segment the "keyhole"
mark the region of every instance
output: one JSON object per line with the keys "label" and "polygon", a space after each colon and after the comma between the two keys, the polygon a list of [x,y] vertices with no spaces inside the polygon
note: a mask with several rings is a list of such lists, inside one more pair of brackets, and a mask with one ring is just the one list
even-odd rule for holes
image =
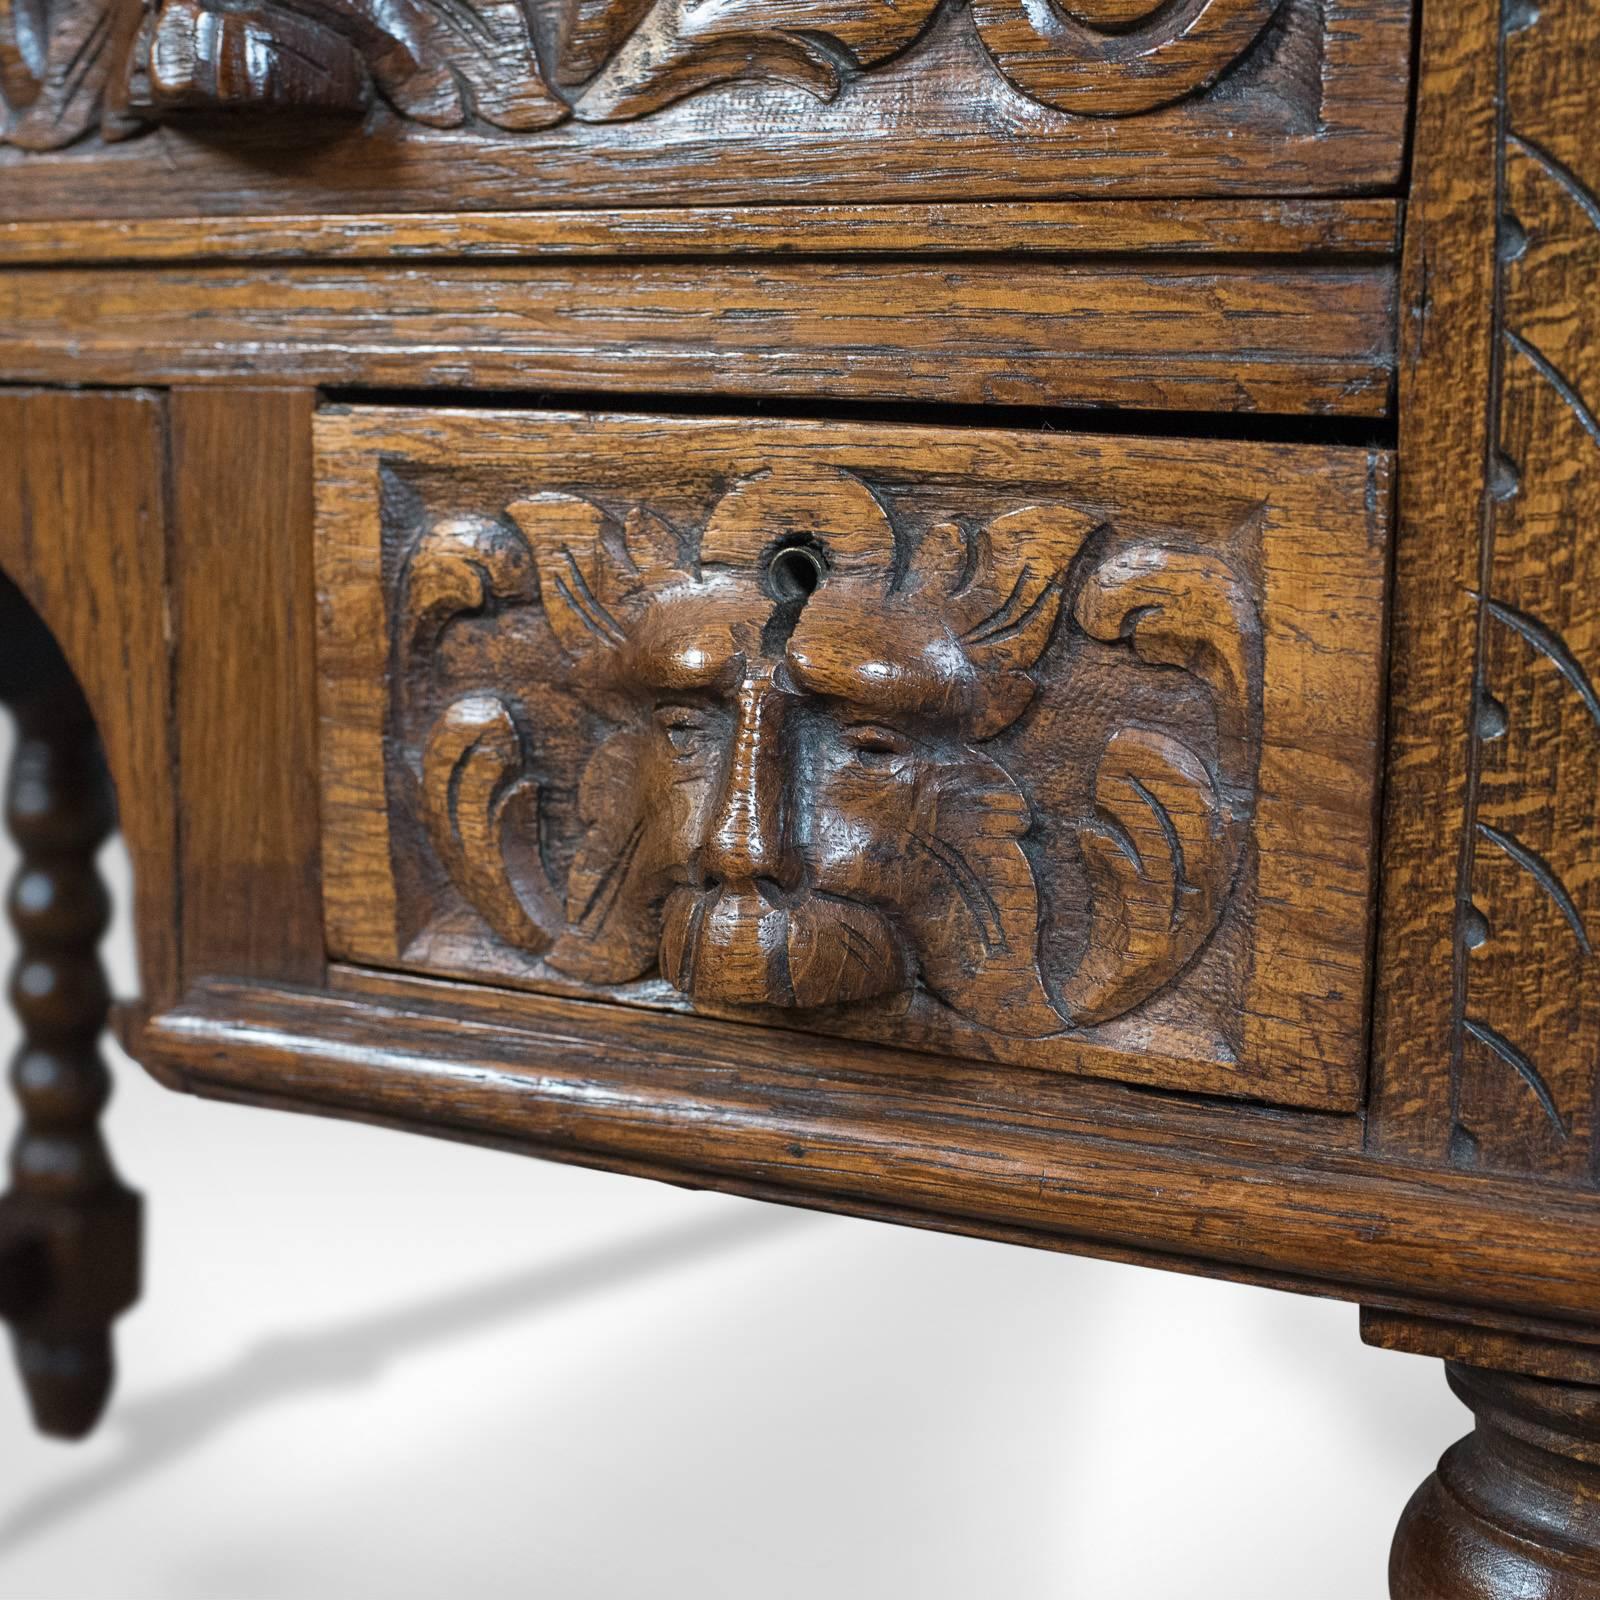
{"label": "keyhole", "polygon": [[780,549],[771,557],[768,567],[768,577],[772,593],[782,603],[802,602],[815,592],[825,569],[820,552],[807,545],[795,545]]}

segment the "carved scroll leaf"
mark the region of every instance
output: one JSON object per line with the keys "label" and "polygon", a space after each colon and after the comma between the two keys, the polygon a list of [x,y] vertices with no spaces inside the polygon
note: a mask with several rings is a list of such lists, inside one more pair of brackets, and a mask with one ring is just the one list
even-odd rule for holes
{"label": "carved scroll leaf", "polygon": [[1079,834],[1093,893],[1092,933],[1081,963],[1064,987],[1064,1000],[1075,1022],[1092,1025],[1128,1011],[1184,966],[1216,924],[1230,861],[1221,838],[1221,808],[1208,772],[1192,751],[1171,736],[1134,728],[1113,735],[1096,770],[1096,816]]}
{"label": "carved scroll leaf", "polygon": [[553,79],[558,85],[572,90],[595,76],[616,53],[650,9],[651,0],[561,0],[555,10]]}
{"label": "carved scroll leaf", "polygon": [[501,938],[515,947],[537,953],[546,948],[562,926],[558,897],[524,842],[537,839],[538,789],[525,772],[524,745],[508,706],[494,696],[468,696],[449,707],[434,728],[423,757],[420,794],[423,817],[433,848],[459,890]]}
{"label": "carved scroll leaf", "polygon": [[412,653],[431,646],[444,626],[458,615],[481,611],[490,605],[531,601],[539,591],[533,556],[515,530],[494,519],[475,516],[442,518],[430,526],[407,560],[402,611],[406,629],[405,648]]}
{"label": "carved scroll leaf", "polygon": [[543,83],[524,8],[513,0],[320,0],[325,20],[343,19],[343,25],[362,52],[380,92],[403,115],[433,127],[456,127],[476,117],[493,126],[514,131],[549,127],[565,118],[569,110]]}
{"label": "carved scroll leaf", "polygon": [[642,115],[699,90],[727,81],[765,78],[801,87],[823,100],[836,95],[846,72],[878,65],[907,47],[927,25],[938,0],[656,0],[647,15],[581,96],[575,108],[579,118],[592,121],[620,120]]}
{"label": "carved scroll leaf", "polygon": [[952,597],[962,613],[961,644],[982,692],[971,735],[979,740],[991,738],[1017,719],[1033,697],[1034,685],[1029,674],[1049,644],[1059,618],[1067,568],[1094,529],[1094,520],[1074,507],[1059,505],[1031,505],[1000,516],[980,532],[970,580],[959,581]]}
{"label": "carved scroll leaf", "polygon": [[659,926],[657,903],[664,892],[656,835],[649,827],[638,786],[643,757],[643,736],[633,728],[610,736],[590,760],[580,784],[579,811],[587,831],[569,872],[564,931],[548,954],[549,965],[571,976],[595,983],[623,983],[647,974],[656,963]]}
{"label": "carved scroll leaf", "polygon": [[1089,573],[1075,600],[1075,616],[1088,634],[1107,642],[1126,637],[1143,661],[1184,669],[1211,689],[1218,728],[1222,802],[1233,805],[1230,786],[1245,806],[1253,788],[1250,745],[1261,671],[1260,622],[1247,587],[1227,563],[1212,554],[1154,545],[1137,545],[1114,552]]}
{"label": "carved scroll leaf", "polygon": [[507,130],[544,128],[565,118],[568,108],[543,83],[523,7],[514,0],[302,0],[291,5],[265,0],[161,0],[149,48],[143,104],[150,110],[186,108],[225,111],[357,112],[369,102],[371,83],[403,116],[432,127],[458,127],[475,118]]}
{"label": "carved scroll leaf", "polygon": [[1025,94],[1047,105],[1076,114],[1114,116],[1144,112],[1179,99],[1207,85],[1248,50],[1281,5],[1283,0],[1175,0],[1142,9],[1146,14],[1131,25],[1096,27],[1094,21],[1125,22],[1129,8],[1120,5],[1069,3],[1065,0],[973,0],[973,13],[981,39],[1001,72]]}
{"label": "carved scroll leaf", "polygon": [[7,109],[14,116],[31,104],[38,94],[48,52],[48,20],[43,0],[0,0],[0,131],[5,127]]}
{"label": "carved scroll leaf", "polygon": [[[562,925],[558,897],[547,880],[537,852],[539,789],[527,774],[523,740],[508,705],[494,695],[471,695],[452,704],[431,731],[422,757],[419,792],[423,821],[437,855],[459,891],[507,942],[536,952],[546,947]],[[410,662],[428,663],[447,625],[461,616],[534,600],[538,591],[533,558],[516,530],[491,517],[462,516],[439,519],[426,530],[406,562],[398,624],[401,647]],[[400,678],[418,695],[427,681],[427,672],[405,671]]]}
{"label": "carved scroll leaf", "polygon": [[544,493],[513,503],[507,510],[535,551],[546,616],[561,645],[575,661],[591,654],[596,648],[617,649],[626,641],[625,621],[611,610],[620,597],[620,586],[614,563],[608,563],[602,539],[606,518],[600,507],[578,497],[557,493]]}
{"label": "carved scroll leaf", "polygon": [[1192,673],[1211,690],[1217,733],[1216,769],[1171,735],[1137,728],[1118,731],[1108,743],[1095,774],[1095,813],[1079,834],[1093,889],[1090,936],[1083,962],[1062,987],[1062,1001],[1075,1022],[1095,1023],[1126,1012],[1176,975],[1209,937],[1220,918],[1247,839],[1254,779],[1253,726],[1260,684],[1259,622],[1249,595],[1229,566],[1213,555],[1149,545],[1117,551],[1090,572],[1075,601],[1075,616],[1088,633],[1108,643],[1125,637],[1142,660]]}
{"label": "carved scroll leaf", "polygon": [[997,1032],[1018,1037],[1044,1037],[1061,1031],[1062,1020],[1050,1001],[1038,968],[1039,900],[1032,869],[1019,843],[1032,826],[1029,804],[1009,774],[985,753],[970,749],[942,775],[938,800],[907,841],[907,858],[913,882],[905,898],[918,907],[918,953],[925,983],[959,1013]]}
{"label": "carved scroll leaf", "polygon": [[158,11],[150,39],[145,70],[146,93],[152,106],[175,109],[291,109],[309,113],[359,111],[370,97],[367,70],[351,41],[315,19],[280,7],[260,6],[247,9],[213,7],[196,0],[165,0]]}
{"label": "carved scroll leaf", "polygon": [[22,149],[49,150],[66,146],[98,126],[108,139],[130,131],[118,114],[122,84],[142,13],[137,0],[0,0],[0,136]]}

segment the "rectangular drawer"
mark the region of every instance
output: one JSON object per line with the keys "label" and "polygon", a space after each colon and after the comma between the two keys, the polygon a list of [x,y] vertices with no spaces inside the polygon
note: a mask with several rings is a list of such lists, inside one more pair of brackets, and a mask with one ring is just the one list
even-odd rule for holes
{"label": "rectangular drawer", "polygon": [[1348,448],[786,421],[363,408],[325,410],[316,420],[318,657],[326,912],[330,953],[348,962],[572,996],[897,1044],[940,1055],[1311,1107],[1354,1108],[1363,1088],[1390,466],[1386,453]]}

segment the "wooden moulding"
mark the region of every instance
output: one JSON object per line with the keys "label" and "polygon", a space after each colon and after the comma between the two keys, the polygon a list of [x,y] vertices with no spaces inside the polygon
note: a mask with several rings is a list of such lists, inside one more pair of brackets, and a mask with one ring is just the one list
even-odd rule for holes
{"label": "wooden moulding", "polygon": [[168,1086],[207,1096],[357,1119],[671,1181],[1028,1244],[1108,1255],[1351,1299],[1415,1315],[1448,1313],[1558,1339],[1600,1319],[1600,1262],[1593,1201],[1589,1197],[1366,1158],[1324,1127],[1342,1121],[1125,1096],[1120,1109],[1084,1105],[1084,1084],[1073,1085],[1073,1108],[1039,1099],[998,1109],[994,1071],[953,1065],[931,1074],[927,1057],[836,1044],[827,1063],[776,1030],[717,1031],[712,1024],[681,1045],[664,1037],[659,1019],[621,1009],[542,999],[534,1029],[503,1015],[472,1016],[457,986],[395,983],[385,1004],[371,979],[355,974],[360,996],[321,995],[221,983],[198,985],[171,1011],[123,1016],[125,1044]]}
{"label": "wooden moulding", "polygon": [[[1362,1091],[1390,458],[1373,450],[871,425],[376,407],[326,410],[317,419],[320,762],[329,950],[338,958],[658,1007],[693,1004],[739,1022],[805,1026],[937,1052],[1307,1107],[1355,1109]],[[761,551],[812,527],[816,596],[784,610]],[[722,817],[723,746],[753,741],[752,796]],[[725,671],[756,672],[735,726]],[[658,656],[657,640],[693,639],[683,664]]]}
{"label": "wooden moulding", "polygon": [[207,217],[0,221],[0,265],[66,265],[117,262],[511,260],[549,257],[894,254],[1131,254],[1392,256],[1399,251],[1401,206],[1390,198],[1336,200],[1118,200],[982,204],[858,205],[642,208],[623,210]]}
{"label": "wooden moulding", "polygon": [[599,391],[824,401],[1138,408],[1376,418],[1389,409],[1395,358],[1395,270],[1390,260],[1348,256],[1275,263],[1223,254],[1139,260],[1121,256],[997,258],[630,261],[513,264],[292,263],[252,268],[219,264],[0,270],[0,361],[14,380],[111,384],[208,382],[406,388]]}

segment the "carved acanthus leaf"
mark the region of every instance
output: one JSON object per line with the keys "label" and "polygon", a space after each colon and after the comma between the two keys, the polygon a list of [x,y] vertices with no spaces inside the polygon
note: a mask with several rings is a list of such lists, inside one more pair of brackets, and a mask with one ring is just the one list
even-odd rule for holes
{"label": "carved acanthus leaf", "polygon": [[880,64],[908,46],[926,26],[938,0],[717,0],[656,0],[647,15],[583,93],[576,106],[579,117],[596,122],[643,115],[684,96],[721,82],[764,78],[801,87],[824,100],[837,94],[844,71],[858,71]]}
{"label": "carved acanthus leaf", "polygon": [[[1142,113],[1179,99],[1205,86],[1247,52],[1284,0],[1172,0],[1149,7],[1131,26],[1095,26],[1095,14],[1126,11],[1122,6],[1053,0],[973,0],[973,13],[981,39],[1001,72],[1022,92],[1047,105],[1081,115],[1114,116]],[[1111,15],[1108,25],[1123,20]]]}
{"label": "carved acanthus leaf", "polygon": [[298,0],[290,6],[263,0],[242,7],[229,0],[164,0],[157,12],[148,70],[151,109],[182,108],[242,111],[294,108],[306,113],[361,109],[369,98],[368,81],[401,115],[430,127],[455,128],[475,119],[506,130],[538,129],[566,117],[567,106],[544,86],[525,13],[518,0],[478,0],[467,6],[448,0]]}
{"label": "carved acanthus leaf", "polygon": [[508,706],[492,695],[468,697],[450,706],[434,728],[423,756],[420,794],[423,817],[432,845],[456,886],[501,938],[514,946],[537,953],[546,948],[562,925],[559,899],[527,843],[538,839],[538,787],[526,773],[523,741]]}
{"label": "carved acanthus leaf", "polygon": [[24,149],[49,150],[66,146],[97,127],[105,138],[116,138],[130,130],[119,111],[128,62],[141,17],[139,0],[0,0],[0,140]]}
{"label": "carved acanthus leaf", "polygon": [[[544,949],[563,925],[558,896],[548,881],[538,854],[540,788],[527,772],[523,740],[510,707],[496,695],[477,694],[451,704],[430,733],[422,758],[419,790],[423,821],[438,857],[462,894],[507,942],[535,951]],[[398,623],[401,648],[407,661],[430,661],[446,628],[458,618],[535,600],[539,590],[533,558],[516,530],[494,518],[464,516],[439,519],[426,530],[406,561]],[[418,694],[423,681],[410,684]]]}
{"label": "carved acanthus leaf", "polygon": [[[154,116],[190,110],[322,116],[365,111],[375,92],[405,118],[439,129],[481,123],[508,131],[545,129],[572,115],[594,123],[636,118],[719,83],[763,81],[792,85],[829,100],[849,78],[881,66],[912,46],[931,24],[939,0],[564,0],[556,6],[547,79],[523,0],[100,0],[0,0],[0,138],[28,148],[58,148],[98,127],[108,136],[132,131]],[[971,0],[977,29],[1000,73],[1033,99],[1068,112],[1110,117],[1148,111],[1203,88],[1249,49],[1284,0],[1169,0],[1129,19],[1120,3],[1062,5],[1061,0]]]}
{"label": "carved acanthus leaf", "polygon": [[1121,729],[1108,742],[1095,774],[1095,812],[1079,833],[1093,887],[1091,931],[1083,962],[1062,987],[1062,1000],[1073,1020],[1091,1024],[1121,1014],[1170,980],[1193,957],[1217,925],[1247,840],[1256,763],[1251,736],[1260,690],[1260,622],[1244,585],[1227,564],[1211,554],[1142,544],[1115,552],[1092,569],[1078,591],[1074,615],[1087,633],[1107,643],[1124,639],[1143,661],[1192,674],[1210,689],[1217,732],[1217,761],[1213,770],[1196,751],[1167,734],[1140,728]]}
{"label": "carved acanthus leaf", "polygon": [[595,983],[623,983],[643,976],[656,964],[660,919],[653,906],[665,891],[654,841],[637,806],[627,803],[641,764],[641,734],[628,728],[605,740],[584,772],[579,798],[580,817],[587,831],[568,875],[564,931],[548,955],[549,965],[571,976]]}
{"label": "carved acanthus leaf", "polygon": [[918,946],[923,976],[930,989],[963,1015],[1008,1036],[1039,1038],[1060,1032],[1063,1021],[1049,999],[1038,965],[1040,914],[1037,884],[1021,843],[1033,823],[1028,802],[1009,773],[987,754],[968,748],[939,784],[947,802],[934,804],[925,830],[915,831],[906,843],[926,930]]}

